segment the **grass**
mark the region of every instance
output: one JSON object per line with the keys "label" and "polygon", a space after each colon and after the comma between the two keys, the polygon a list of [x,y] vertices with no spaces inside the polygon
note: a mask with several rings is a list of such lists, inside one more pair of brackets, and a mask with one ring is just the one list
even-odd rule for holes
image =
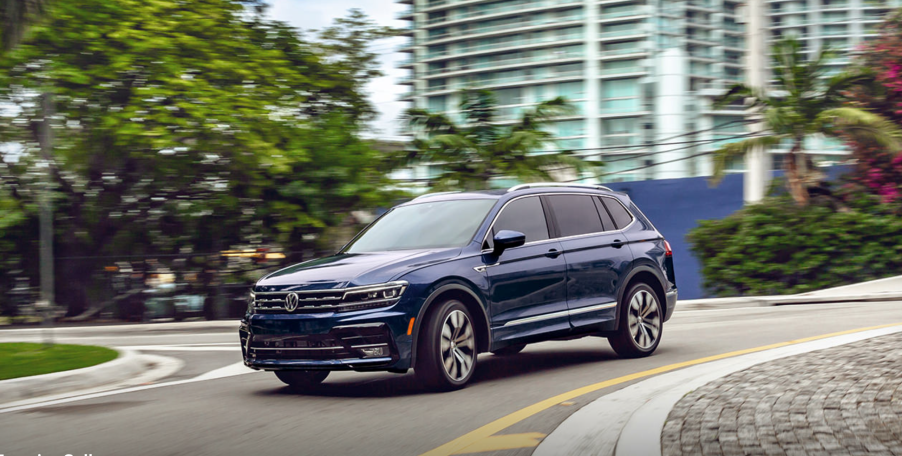
{"label": "grass", "polygon": [[56,344],[49,347],[39,343],[0,343],[0,380],[31,376],[88,367],[115,359],[119,355],[116,351],[108,348],[96,346]]}

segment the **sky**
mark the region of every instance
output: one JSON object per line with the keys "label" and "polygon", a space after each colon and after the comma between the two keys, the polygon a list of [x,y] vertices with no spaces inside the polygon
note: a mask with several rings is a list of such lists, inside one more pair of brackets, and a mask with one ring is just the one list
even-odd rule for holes
{"label": "sky", "polygon": [[[403,10],[406,5],[397,4],[392,0],[270,0],[269,14],[272,18],[286,22],[298,28],[306,30],[323,28],[331,24],[334,18],[344,16],[350,8],[359,8],[378,24],[397,27],[405,25],[405,21],[394,20],[396,13]],[[380,54],[381,68],[385,76],[375,80],[368,86],[369,98],[379,112],[379,116],[371,125],[372,136],[383,138],[393,138],[398,134],[398,118],[408,104],[397,100],[402,93],[408,90],[405,86],[395,85],[396,81],[409,72],[395,67],[405,55],[392,51],[409,38],[398,37],[377,42],[372,45],[371,50]]]}

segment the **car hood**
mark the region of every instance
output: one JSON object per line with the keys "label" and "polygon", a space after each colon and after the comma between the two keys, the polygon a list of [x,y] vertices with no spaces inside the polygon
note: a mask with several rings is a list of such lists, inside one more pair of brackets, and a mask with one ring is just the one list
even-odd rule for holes
{"label": "car hood", "polygon": [[461,249],[424,250],[412,250],[349,254],[339,254],[294,265],[269,274],[258,281],[255,288],[258,291],[284,291],[321,290],[374,284],[387,282],[406,273],[424,266],[441,262],[459,256]]}

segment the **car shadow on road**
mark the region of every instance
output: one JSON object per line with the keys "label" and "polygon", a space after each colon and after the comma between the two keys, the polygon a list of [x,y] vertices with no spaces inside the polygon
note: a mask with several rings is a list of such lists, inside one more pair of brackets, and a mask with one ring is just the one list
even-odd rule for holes
{"label": "car shadow on road", "polygon": [[[487,353],[479,355],[477,369],[471,382],[470,388],[482,383],[499,380],[529,377],[555,371],[564,371],[574,367],[620,359],[612,351],[598,348],[528,351],[512,356],[498,356]],[[330,382],[329,378],[322,384],[315,387],[302,389],[287,387],[259,390],[255,394],[265,396],[311,396],[361,398],[371,397],[376,398],[406,396],[433,393],[423,387],[411,370],[406,375],[390,374],[366,374],[367,378],[357,381],[346,379]]]}

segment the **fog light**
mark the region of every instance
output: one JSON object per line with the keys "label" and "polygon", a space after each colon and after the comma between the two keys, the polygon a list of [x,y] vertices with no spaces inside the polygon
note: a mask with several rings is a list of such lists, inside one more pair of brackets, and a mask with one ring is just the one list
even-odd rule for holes
{"label": "fog light", "polygon": [[374,347],[370,348],[364,348],[360,349],[365,357],[377,357],[386,356],[388,353],[387,347]]}

